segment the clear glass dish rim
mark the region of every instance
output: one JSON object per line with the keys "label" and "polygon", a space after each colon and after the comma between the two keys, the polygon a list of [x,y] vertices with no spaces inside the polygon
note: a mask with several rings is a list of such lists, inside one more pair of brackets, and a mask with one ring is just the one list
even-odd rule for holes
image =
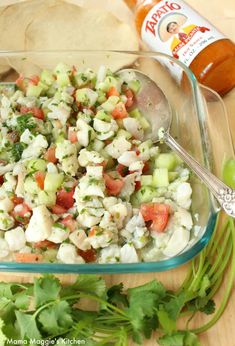
{"label": "clear glass dish rim", "polygon": [[[209,197],[210,205],[210,213],[207,225],[203,235],[192,247],[178,256],[161,261],[155,262],[122,263],[112,264],[72,264],[50,263],[28,263],[6,262],[0,262],[0,271],[17,272],[46,273],[77,273],[90,273],[94,274],[101,273],[107,274],[150,272],[159,272],[173,269],[187,262],[197,255],[207,244],[209,241],[213,232],[216,222],[218,210],[214,209]],[[187,76],[192,88],[194,103],[198,115],[200,115],[204,108],[198,82],[190,69],[176,59],[168,55],[159,52],[147,51],[130,51],[108,50],[59,50],[11,51],[4,51],[0,51],[0,57],[14,57],[27,55],[60,54],[89,54],[93,55],[102,54],[124,54],[136,56],[153,58],[157,56],[160,57],[167,58],[182,68]]]}

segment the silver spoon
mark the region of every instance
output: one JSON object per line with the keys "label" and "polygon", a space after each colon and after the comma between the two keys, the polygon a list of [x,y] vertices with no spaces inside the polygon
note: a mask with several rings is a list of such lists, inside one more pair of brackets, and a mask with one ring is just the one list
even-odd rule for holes
{"label": "silver spoon", "polygon": [[[202,180],[218,201],[220,205],[227,214],[235,218],[235,191],[226,185],[209,171],[203,167],[175,141],[169,132],[172,118],[172,112],[169,104],[163,91],[159,88],[155,82],[143,73],[137,70],[131,69],[123,69],[118,72],[118,74],[122,79],[122,75],[125,74],[125,79],[129,72],[131,78],[133,77],[133,73],[135,74],[134,78],[139,80],[141,84],[141,88],[135,99],[135,104],[141,112],[151,124],[151,132],[145,136],[147,138],[151,138],[155,142],[162,140],[183,159],[196,175]],[[164,131],[160,131],[163,127]],[[161,138],[158,138],[160,134]]]}

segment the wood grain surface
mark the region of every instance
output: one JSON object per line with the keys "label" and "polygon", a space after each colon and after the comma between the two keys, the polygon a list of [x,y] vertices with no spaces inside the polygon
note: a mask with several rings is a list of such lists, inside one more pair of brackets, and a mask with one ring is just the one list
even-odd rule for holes
{"label": "wood grain surface", "polygon": [[[221,1],[217,0],[212,1],[198,0],[186,0],[190,4],[211,21],[215,26],[226,34],[230,38],[235,41],[235,4],[234,0],[225,0]],[[235,346],[235,330],[234,326],[235,316],[235,289],[234,289],[227,307],[222,317],[216,325],[208,331],[199,337],[203,346]],[[154,278],[161,280],[168,288],[173,289],[178,287],[182,281],[185,275],[187,268],[187,264],[177,269],[162,273],[135,274],[115,275],[105,275],[104,277],[108,284],[115,284],[123,281],[126,288],[142,284]],[[228,119],[233,141],[235,144],[235,90],[233,90],[223,98],[228,112]],[[0,281],[16,281],[25,282],[32,281],[36,274],[29,274],[0,273]],[[119,13],[124,14],[122,19],[130,21],[131,15],[126,8],[122,11],[124,5],[121,0],[105,1],[109,7],[113,4],[116,14],[120,8]],[[74,280],[74,275],[61,275],[60,277],[66,284]],[[202,324],[203,321],[206,321],[206,317],[201,315],[194,321],[194,325]],[[150,340],[145,342],[143,346],[149,346],[156,345],[156,338],[154,337]],[[223,295],[223,286],[217,295],[216,300],[219,302]],[[18,1],[6,0],[0,0],[0,4],[2,5]],[[215,145],[219,145],[223,140],[222,138],[215,141]],[[102,2],[104,0],[93,0],[94,4]],[[77,0],[77,3],[86,2],[86,0]],[[76,0],[70,0],[71,2],[76,3]],[[226,278],[223,283],[226,285]],[[89,3],[93,2],[89,0]]]}

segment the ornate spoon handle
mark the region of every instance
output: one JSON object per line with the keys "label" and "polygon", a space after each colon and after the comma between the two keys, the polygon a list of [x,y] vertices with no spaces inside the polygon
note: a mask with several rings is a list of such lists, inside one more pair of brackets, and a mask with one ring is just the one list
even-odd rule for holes
{"label": "ornate spoon handle", "polygon": [[205,184],[213,194],[218,201],[223,210],[229,215],[235,218],[235,191],[229,187],[205,168],[203,167],[190,155],[173,139],[169,133],[165,132],[164,135],[164,141],[184,160],[193,171]]}

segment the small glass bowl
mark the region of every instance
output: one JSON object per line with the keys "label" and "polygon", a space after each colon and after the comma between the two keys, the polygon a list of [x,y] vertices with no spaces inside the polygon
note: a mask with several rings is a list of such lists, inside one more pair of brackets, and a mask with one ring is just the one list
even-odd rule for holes
{"label": "small glass bowl", "polygon": [[[100,65],[108,66],[114,71],[122,68],[131,67],[144,72],[156,81],[167,97],[173,111],[173,120],[170,132],[185,149],[202,164],[219,176],[224,160],[233,156],[233,148],[224,105],[222,99],[213,91],[198,84],[192,72],[178,61],[166,55],[154,52],[90,51],[20,51],[16,52],[0,52],[0,64],[7,64],[16,69],[18,73],[22,72],[26,78],[35,74],[45,68],[53,69],[57,63],[62,62],[82,68],[90,67],[96,71]],[[175,257],[155,262],[144,262],[129,264],[72,264],[50,263],[30,263],[0,262],[0,271],[67,273],[102,273],[159,272],[175,268],[190,260],[200,252],[208,242],[213,232],[217,215],[219,209],[215,200],[203,183],[192,173],[191,180],[193,191],[191,208],[195,226],[195,233],[198,232],[197,237],[192,239],[185,250]],[[18,75],[13,69],[0,76],[0,83],[9,83],[14,82]],[[168,67],[173,64],[184,75],[183,82],[177,81],[170,75]]]}

